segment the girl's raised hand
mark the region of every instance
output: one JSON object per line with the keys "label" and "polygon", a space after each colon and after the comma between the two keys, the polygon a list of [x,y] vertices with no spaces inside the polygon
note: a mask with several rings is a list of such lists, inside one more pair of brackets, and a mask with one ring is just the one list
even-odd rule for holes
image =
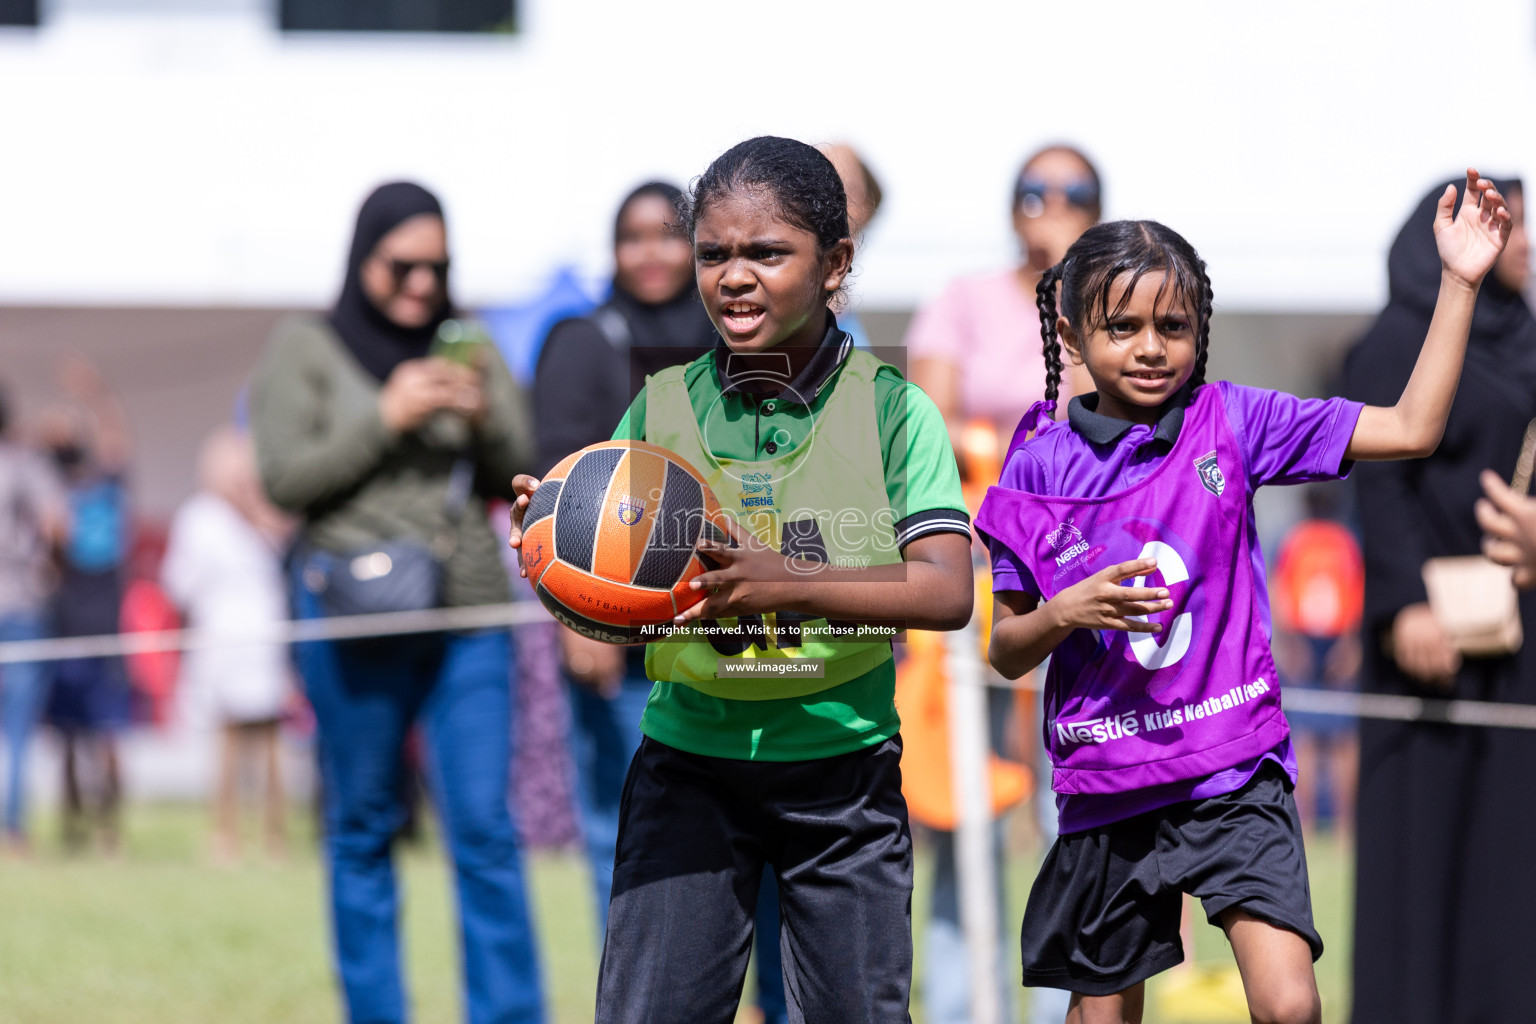
{"label": "girl's raised hand", "polygon": [[1494,264],[1509,238],[1512,222],[1505,201],[1492,182],[1479,176],[1475,168],[1468,167],[1464,198],[1456,217],[1451,217],[1456,198],[1456,186],[1448,185],[1438,205],[1433,227],[1439,254],[1445,271],[1475,290]]}
{"label": "girl's raised hand", "polygon": [[1167,588],[1129,587],[1122,585],[1123,580],[1147,576],[1156,569],[1156,559],[1146,558],[1111,566],[1065,589],[1045,604],[1045,608],[1053,610],[1058,625],[1073,628],[1105,629],[1147,633],[1161,633],[1161,625],[1145,620],[1144,616],[1172,609],[1173,603]]}

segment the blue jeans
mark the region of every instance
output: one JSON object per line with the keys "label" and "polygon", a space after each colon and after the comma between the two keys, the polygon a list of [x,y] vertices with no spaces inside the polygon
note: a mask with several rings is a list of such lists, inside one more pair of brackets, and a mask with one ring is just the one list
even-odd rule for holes
{"label": "blue jeans", "polygon": [[[454,865],[461,930],[465,1013],[468,1024],[519,1024],[544,1020],[533,929],[522,873],[519,844],[508,805],[511,742],[510,635],[489,631],[473,633],[298,644],[297,658],[317,720],[336,963],[352,1024],[403,1024],[407,1015],[399,955],[396,882],[391,856],[391,841],[405,814],[400,797],[401,750],[408,730],[419,718],[428,755],[428,778]],[[298,585],[295,604],[302,618],[319,614],[313,596]]]}
{"label": "blue jeans", "polygon": [[769,865],[764,870],[759,890],[754,922],[755,975],[757,983],[757,1005],[763,1016],[763,1024],[788,1024],[787,1000],[783,976],[783,962],[781,942],[781,918],[777,878],[773,867]]}
{"label": "blue jeans", "polygon": [[[21,837],[25,831],[26,763],[31,737],[47,698],[49,677],[48,663],[20,662],[0,665],[0,717],[7,749],[7,774],[4,827],[12,837]],[[0,618],[0,642],[36,640],[46,636],[44,617],[39,613],[17,613]]]}
{"label": "blue jeans", "polygon": [[[955,833],[936,830],[930,833],[934,862],[929,919],[923,939],[926,958],[923,975],[925,1018],[933,1024],[966,1024],[970,1019],[971,990],[970,959],[960,915]],[[1000,822],[992,825],[994,876],[998,882],[999,959],[998,964],[999,1003],[1004,1020],[1015,1020],[1015,989],[1019,986],[1017,954],[1007,937],[1015,927],[1007,921],[1003,882],[1004,876],[1003,836]]]}
{"label": "blue jeans", "polygon": [[641,740],[640,722],[652,685],[648,677],[629,673],[614,696],[605,698],[590,687],[566,679],[572,719],[568,738],[575,775],[574,786],[581,829],[588,856],[599,926],[599,940],[606,931],[618,830],[620,803],[626,773]]}

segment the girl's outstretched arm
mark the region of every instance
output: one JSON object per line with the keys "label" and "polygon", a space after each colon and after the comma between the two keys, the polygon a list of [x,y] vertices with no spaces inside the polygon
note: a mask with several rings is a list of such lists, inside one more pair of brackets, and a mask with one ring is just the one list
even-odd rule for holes
{"label": "girl's outstretched arm", "polygon": [[1144,617],[1173,607],[1167,588],[1123,586],[1123,580],[1150,575],[1156,568],[1156,561],[1150,558],[1113,565],[1062,591],[1056,597],[1042,604],[1032,595],[1017,591],[1003,591],[995,595],[993,626],[987,660],[1004,678],[1015,679],[1035,668],[1077,628],[1108,629],[1131,632],[1158,633],[1162,627]]}
{"label": "girl's outstretched arm", "polygon": [[1512,222],[1505,202],[1491,181],[1479,177],[1475,168],[1468,168],[1464,202],[1453,220],[1456,187],[1448,185],[1436,211],[1434,231],[1442,266],[1441,285],[1429,330],[1407,385],[1397,403],[1392,407],[1366,406],[1362,411],[1344,457],[1351,460],[1384,460],[1426,457],[1438,447],[1460,376],[1477,293],[1484,275],[1492,268],[1509,237]]}

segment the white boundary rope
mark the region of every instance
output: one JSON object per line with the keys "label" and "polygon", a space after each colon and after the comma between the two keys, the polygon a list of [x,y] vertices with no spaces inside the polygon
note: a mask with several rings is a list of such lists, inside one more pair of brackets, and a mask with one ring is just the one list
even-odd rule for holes
{"label": "white boundary rope", "polygon": [[228,647],[240,647],[299,642],[519,626],[553,620],[536,601],[300,620],[255,625],[243,631],[189,629],[139,632],[0,643],[0,663],[33,662]]}
{"label": "white boundary rope", "polygon": [[[1331,690],[1292,688],[1281,686],[1282,703],[1286,710],[1339,716],[1404,721],[1423,721],[1446,724],[1536,730],[1536,705],[1453,699],[1440,699]],[[1029,692],[1039,690],[1031,675],[1017,680],[991,680],[987,685]]]}
{"label": "white boundary rope", "polygon": [[1287,690],[1282,686],[1282,703],[1289,710],[1405,721],[1424,721],[1460,725],[1524,729],[1536,729],[1536,705],[1464,700],[1452,700],[1324,690],[1300,689]]}
{"label": "white boundary rope", "polygon": [[[191,629],[138,632],[0,643],[0,665],[22,662],[45,662],[71,659],[343,639],[513,627],[554,621],[535,600],[499,604],[279,622],[257,625],[240,632]],[[1342,716],[1403,721],[1422,721],[1455,725],[1536,730],[1536,705],[1430,698],[1282,687],[1282,701],[1287,710]],[[984,685],[1027,691],[1038,689],[1030,676],[1014,681],[987,679]]]}

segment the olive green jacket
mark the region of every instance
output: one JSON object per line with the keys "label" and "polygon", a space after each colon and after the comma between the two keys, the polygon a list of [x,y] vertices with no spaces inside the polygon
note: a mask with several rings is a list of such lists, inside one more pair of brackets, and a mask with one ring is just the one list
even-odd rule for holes
{"label": "olive green jacket", "polygon": [[509,599],[509,581],[501,556],[501,540],[493,535],[487,520],[485,498],[512,498],[511,477],[531,470],[536,451],[522,394],[492,345],[485,373],[486,415],[476,427],[451,412],[440,412],[415,431],[399,434],[385,426],[378,408],[382,384],[356,362],[329,324],[313,316],[289,318],[276,327],[256,371],[250,394],[250,416],[261,477],[270,498],[279,506],[304,517],[306,541],[325,551],[343,554],[382,540],[409,538],[429,542],[447,526],[446,497],[451,467],[462,452],[476,463],[475,489],[457,527],[457,544],[445,567],[445,603],[452,606],[493,603]]}

